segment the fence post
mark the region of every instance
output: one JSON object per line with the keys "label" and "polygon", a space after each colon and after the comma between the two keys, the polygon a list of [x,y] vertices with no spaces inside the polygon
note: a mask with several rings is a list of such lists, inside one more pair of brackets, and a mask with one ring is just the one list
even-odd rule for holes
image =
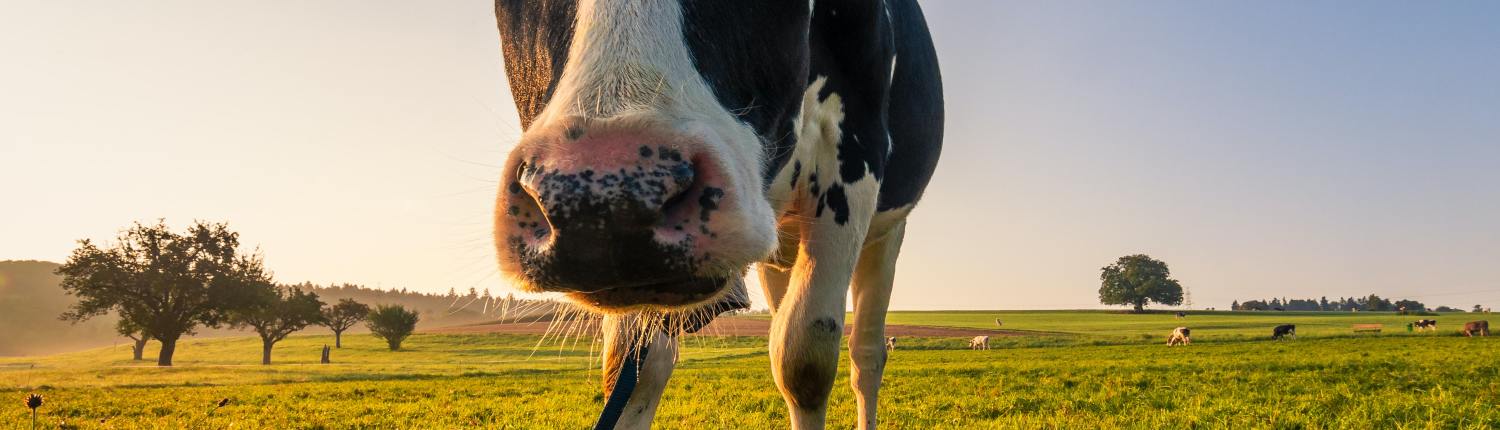
{"label": "fence post", "polygon": [[328,345],[323,345],[321,353],[321,363],[326,364],[330,363],[330,349]]}

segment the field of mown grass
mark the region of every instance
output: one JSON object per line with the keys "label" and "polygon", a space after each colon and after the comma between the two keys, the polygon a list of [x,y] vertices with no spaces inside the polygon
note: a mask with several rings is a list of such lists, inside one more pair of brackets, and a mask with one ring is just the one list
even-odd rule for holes
{"label": "field of mown grass", "polygon": [[[962,339],[908,339],[890,356],[881,405],[886,428],[1497,428],[1500,419],[1500,339],[1467,339],[1451,333],[1464,315],[1440,316],[1444,330],[1435,336],[1405,334],[1406,317],[1332,314],[1284,314],[1303,329],[1301,340],[1277,342],[1251,338],[1274,320],[1262,315],[1192,315],[1185,325],[1198,327],[1192,347],[1168,348],[1159,343],[1160,325],[1178,325],[1171,315],[1055,312],[893,312],[892,323],[981,327],[999,317],[1011,328],[1048,333],[1021,337],[1006,348],[983,351],[964,350]],[[53,429],[60,420],[80,428],[585,428],[601,408],[596,353],[587,338],[565,344],[523,335],[418,335],[408,340],[405,351],[389,352],[372,336],[349,336],[331,365],[317,365],[317,352],[330,336],[295,336],[278,345],[272,366],[259,366],[259,342],[252,338],[194,340],[179,346],[177,368],[161,369],[131,361],[124,346],[54,356],[0,359],[0,409],[0,428],[27,428],[29,418],[19,399],[33,390],[47,396],[40,420]],[[658,428],[785,428],[784,407],[769,374],[763,338],[690,338],[658,416]],[[852,428],[854,411],[845,362],[831,403],[830,428]],[[1348,323],[1401,322],[1399,332],[1373,336],[1346,336]],[[1023,339],[1055,339],[1026,344]]]}

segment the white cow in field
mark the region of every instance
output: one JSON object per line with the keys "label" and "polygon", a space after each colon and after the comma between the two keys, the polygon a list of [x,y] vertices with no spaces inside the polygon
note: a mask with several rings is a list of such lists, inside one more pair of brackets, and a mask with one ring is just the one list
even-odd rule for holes
{"label": "white cow in field", "polygon": [[978,350],[986,350],[990,349],[989,344],[990,336],[976,336],[970,340],[969,346],[971,349]]}
{"label": "white cow in field", "polygon": [[887,351],[891,351],[896,349],[896,345],[897,337],[887,337],[885,343],[885,347]]}
{"label": "white cow in field", "polygon": [[1190,329],[1186,327],[1177,327],[1172,331],[1167,344],[1168,346],[1181,345],[1188,345],[1191,343],[1190,336]]}

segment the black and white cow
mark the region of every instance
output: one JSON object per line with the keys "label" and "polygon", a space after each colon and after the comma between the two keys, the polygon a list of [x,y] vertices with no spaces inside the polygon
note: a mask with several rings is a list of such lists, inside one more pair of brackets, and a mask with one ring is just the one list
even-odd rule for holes
{"label": "black and white cow", "polygon": [[496,0],[496,12],[507,74],[524,133],[505,165],[495,215],[495,235],[501,271],[526,290],[563,292],[573,301],[605,314],[606,390],[613,384],[626,351],[636,344],[649,350],[619,427],[648,427],[670,373],[679,334],[718,312],[745,306],[743,275],[754,264],[773,312],[770,348],[773,376],[789,407],[793,428],[822,428],[837,367],[846,304],[852,295],[854,313],[849,345],[861,429],[875,427],[877,395],[885,362],[884,321],[907,217],[930,180],[940,152],[944,112],[937,58],[922,12],[914,0],[721,1],[673,0]]}
{"label": "black and white cow", "polygon": [[1413,325],[1417,330],[1429,330],[1436,331],[1437,327],[1437,321],[1432,319],[1422,319],[1414,322]]}
{"label": "black and white cow", "polygon": [[1283,325],[1274,326],[1272,340],[1278,340],[1287,336],[1296,337],[1295,331],[1297,326],[1290,324],[1283,324]]}

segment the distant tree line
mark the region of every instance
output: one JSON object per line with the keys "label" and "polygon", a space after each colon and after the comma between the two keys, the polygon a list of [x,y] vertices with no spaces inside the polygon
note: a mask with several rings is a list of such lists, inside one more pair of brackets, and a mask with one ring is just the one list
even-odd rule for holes
{"label": "distant tree line", "polygon": [[1440,306],[1430,309],[1424,303],[1410,299],[1392,300],[1374,294],[1364,297],[1341,297],[1331,300],[1326,296],[1315,299],[1297,299],[1277,298],[1243,301],[1234,301],[1231,306],[1231,310],[1248,311],[1256,310],[1263,311],[1273,310],[1302,311],[1397,311],[1401,310],[1410,311],[1462,312],[1462,310],[1445,306]]}
{"label": "distant tree line", "polygon": [[66,262],[56,269],[62,289],[78,299],[60,319],[76,322],[111,313],[118,314],[117,333],[133,340],[134,359],[141,360],[146,343],[154,339],[161,343],[157,363],[161,366],[171,366],[178,339],[203,327],[232,327],[252,330],[263,340],[262,364],[270,364],[273,346],[291,334],[312,325],[325,325],[334,331],[338,347],[342,332],[362,320],[376,336],[386,340],[391,350],[399,349],[401,342],[414,331],[419,314],[400,305],[381,306],[375,310],[349,298],[328,307],[319,297],[316,288],[278,285],[264,266],[260,252],[241,250],[238,234],[229,230],[226,224],[196,222],[183,233],[173,232],[162,220],[152,225],[137,223],[121,232],[115,243],[102,246],[83,239]]}

